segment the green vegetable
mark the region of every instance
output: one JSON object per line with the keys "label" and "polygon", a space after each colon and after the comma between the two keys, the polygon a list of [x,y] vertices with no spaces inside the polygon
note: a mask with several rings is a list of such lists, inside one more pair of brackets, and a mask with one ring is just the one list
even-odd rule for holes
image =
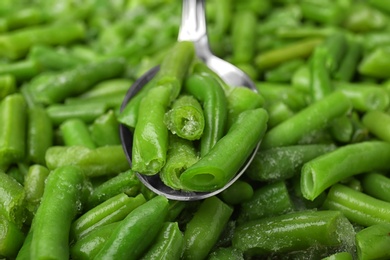
{"label": "green vegetable", "polygon": [[274,217],[264,218],[244,223],[236,228],[233,239],[233,246],[241,250],[248,255],[254,255],[269,254],[275,252],[282,253],[297,250],[303,250],[313,246],[336,246],[347,242],[354,234],[353,225],[338,211],[330,211],[301,211]]}
{"label": "green vegetable", "polygon": [[[238,119],[229,130],[227,134],[220,139],[210,151],[197,162],[187,169],[180,175],[180,179],[183,185],[186,189],[198,191],[207,191],[223,187],[240,169],[261,139],[266,130],[266,123],[268,119],[268,115],[264,109],[260,108],[249,110],[242,112]],[[227,162],[225,158],[230,158]]]}
{"label": "green vegetable", "polygon": [[187,224],[184,234],[185,246],[183,258],[188,259],[202,259],[206,257],[214,245],[217,241],[219,236],[222,232],[233,212],[233,209],[216,197],[210,197],[203,201],[195,214]]}
{"label": "green vegetable", "polygon": [[201,140],[200,148],[201,150],[200,154],[202,156],[206,155],[224,134],[227,120],[227,102],[225,94],[220,83],[210,74],[201,73],[203,74],[193,74],[187,78],[184,87],[185,91],[192,95],[200,101],[203,109],[205,124]]}
{"label": "green vegetable", "polygon": [[92,149],[96,147],[95,143],[93,141],[88,128],[87,124],[80,119],[69,119],[65,121],[59,126],[64,142],[65,146],[84,146]]}
{"label": "green vegetable", "polygon": [[184,236],[180,230],[177,222],[166,222],[162,227],[159,233],[156,238],[156,240],[152,246],[148,250],[145,255],[143,255],[141,259],[167,259],[165,260],[174,259],[179,259],[182,255],[183,250],[184,246]]}
{"label": "green vegetable", "polygon": [[96,256],[95,259],[105,259],[109,258],[122,259],[126,258],[129,259],[138,259],[151,244],[161,228],[168,211],[168,200],[162,196],[157,196],[133,210],[116,228]]}
{"label": "green vegetable", "polygon": [[69,259],[69,234],[71,223],[77,212],[77,203],[79,203],[81,190],[84,180],[83,172],[78,168],[74,166],[64,166],[58,168],[50,173],[45,186],[45,190],[40,205],[34,218],[33,227],[33,232],[30,249],[32,259]]}
{"label": "green vegetable", "polygon": [[306,163],[302,166],[301,181],[301,186],[302,192],[305,198],[311,200],[315,199],[321,192],[340,181],[348,177],[361,173],[372,171],[389,169],[388,160],[390,153],[390,144],[379,141],[369,141],[359,143],[346,145],[326,154],[318,157]]}
{"label": "green vegetable", "polygon": [[195,140],[200,139],[203,133],[204,125],[205,125],[203,111],[199,101],[192,96],[183,95],[174,101],[169,111],[166,112],[164,118],[164,122],[169,130],[174,134],[182,138],[189,140]]}
{"label": "green vegetable", "polygon": [[4,98],[0,103],[0,122],[2,122],[0,125],[0,165],[6,165],[18,162],[24,159],[26,152],[26,144],[25,140],[26,134],[26,117],[27,119],[26,103],[22,95],[15,93]]}
{"label": "green vegetable", "polygon": [[359,259],[384,259],[390,256],[386,246],[389,241],[389,236],[390,226],[388,223],[386,223],[373,225],[364,229],[360,231],[356,234],[356,238],[357,252]]}

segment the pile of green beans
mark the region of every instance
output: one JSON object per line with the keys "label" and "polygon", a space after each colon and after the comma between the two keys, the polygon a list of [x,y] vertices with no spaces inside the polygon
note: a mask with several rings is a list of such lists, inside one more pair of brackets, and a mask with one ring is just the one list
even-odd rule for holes
{"label": "pile of green beans", "polygon": [[[382,0],[206,0],[206,15],[211,49],[217,55],[241,68],[255,81],[258,91],[255,95],[246,88],[233,88],[225,84],[194,57],[194,50],[186,43],[177,44],[181,10],[180,1],[166,0],[86,0],[82,1],[24,0],[1,0],[0,5],[0,258],[9,259],[244,259],[389,259],[390,197],[390,4]],[[215,188],[208,174],[234,172],[238,164],[233,158],[248,151],[249,140],[263,139],[253,162],[238,181],[218,195],[199,201],[172,201],[147,189],[136,177],[136,172],[160,173],[161,179],[178,189],[209,190]],[[127,125],[141,139],[151,122],[156,130],[163,126],[164,139],[148,139],[160,143],[163,151],[145,148],[143,140],[134,144],[135,154],[152,158],[152,163],[147,165],[133,158],[133,166],[128,163],[120,141],[119,128],[120,123]],[[157,65],[161,67],[154,84],[146,85],[144,93],[132,98],[130,108],[120,111],[120,107],[130,85],[147,71]],[[186,114],[182,109],[189,106],[200,123],[188,131],[177,118]],[[187,169],[186,176],[174,173],[178,168]],[[224,183],[228,177],[222,173],[217,181]],[[199,172],[208,173],[198,178],[194,178]]]}

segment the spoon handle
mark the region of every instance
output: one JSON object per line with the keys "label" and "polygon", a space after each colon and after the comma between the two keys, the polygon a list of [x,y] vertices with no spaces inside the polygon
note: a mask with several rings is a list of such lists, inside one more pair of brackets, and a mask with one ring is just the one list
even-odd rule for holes
{"label": "spoon handle", "polygon": [[204,60],[211,55],[211,52],[209,46],[207,34],[206,20],[205,15],[205,0],[182,0],[182,18],[178,38],[179,41],[190,41],[194,43],[196,51],[198,57]]}

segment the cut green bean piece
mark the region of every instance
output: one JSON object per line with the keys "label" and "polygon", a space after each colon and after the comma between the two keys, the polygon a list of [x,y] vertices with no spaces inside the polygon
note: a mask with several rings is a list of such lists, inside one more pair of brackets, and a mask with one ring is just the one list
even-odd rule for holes
{"label": "cut green bean piece", "polygon": [[72,146],[68,147],[64,146],[53,146],[48,149],[45,156],[47,167],[51,170],[62,166],[71,165],[75,165],[81,168],[86,176],[93,177],[114,175],[126,171],[130,167],[121,145],[117,145],[113,146],[107,146],[91,149],[81,146]]}
{"label": "cut green bean piece", "polygon": [[278,181],[255,190],[253,196],[247,201],[242,203],[238,221],[242,223],[266,217],[276,216],[292,212],[294,209],[285,181]]}
{"label": "cut green bean piece", "polygon": [[138,259],[153,242],[163,224],[168,211],[168,200],[162,196],[157,196],[133,210],[115,229],[94,259],[108,259],[128,258],[130,255],[132,259]]}
{"label": "cut green bean piece", "polygon": [[313,132],[322,129],[331,123],[331,121],[336,118],[346,114],[351,108],[350,102],[344,94],[340,92],[334,92],[323,99],[313,103],[290,118],[276,126],[266,133],[261,145],[262,149],[266,149],[274,147],[293,145],[298,143],[300,139]]}
{"label": "cut green bean piece", "polygon": [[233,241],[233,246],[241,250],[247,255],[254,255],[269,254],[274,252],[283,253],[296,250],[303,250],[313,246],[337,246],[342,244],[351,249],[355,246],[353,238],[355,233],[352,224],[346,219],[340,211],[328,211],[301,211],[284,215],[251,221],[238,226],[234,234]]}
{"label": "cut green bean piece", "polygon": [[366,113],[365,113],[362,119],[362,122],[367,129],[373,134],[382,140],[389,142],[390,142],[390,115],[387,113],[383,111],[370,111]]}
{"label": "cut green bean piece", "polygon": [[307,58],[311,54],[315,47],[324,40],[321,38],[308,38],[276,49],[267,51],[255,57],[255,63],[258,69],[263,70],[269,69],[274,67],[284,62],[299,58]]}
{"label": "cut green bean piece", "polygon": [[0,255],[3,257],[11,258],[11,259],[16,257],[20,248],[22,247],[25,236],[23,232],[12,221],[7,220],[7,218],[1,214],[0,215],[0,226],[1,230],[0,241]]}
{"label": "cut green bean piece", "polygon": [[373,172],[372,173],[368,173],[364,175],[361,182],[363,189],[364,193],[374,197],[385,201],[390,202],[390,178],[382,174],[381,174]]}
{"label": "cut green bean piece", "polygon": [[74,243],[70,248],[70,255],[73,259],[88,260],[92,259],[96,256],[110,236],[120,223],[121,222],[113,222],[115,223],[108,224],[97,228],[93,230],[88,234],[83,237],[79,240]]}
{"label": "cut green bean piece", "polygon": [[22,185],[14,179],[8,175],[2,172],[0,172],[0,204],[0,215],[2,215],[8,220],[17,224],[18,227],[20,227],[26,218],[24,203],[25,196],[25,192]]}
{"label": "cut green bean piece", "polygon": [[180,179],[180,175],[187,169],[199,160],[199,157],[194,145],[191,141],[184,139],[174,135],[169,135],[169,147],[167,153],[167,159],[165,164],[160,173],[160,177],[164,184],[174,189],[181,189],[182,185]]}
{"label": "cut green bean piece", "polygon": [[25,156],[26,152],[26,144],[25,140],[26,134],[26,127],[27,109],[25,100],[21,94],[15,93],[4,98],[0,103],[0,165],[6,165],[19,162],[23,160]]}
{"label": "cut green bean piece", "polygon": [[170,110],[166,112],[164,118],[164,122],[170,131],[180,137],[189,140],[195,140],[200,139],[203,133],[205,122],[202,108],[198,100],[192,96],[186,95],[178,97],[173,103]]}
{"label": "cut green bean piece", "polygon": [[387,246],[390,242],[389,232],[390,232],[390,223],[383,223],[374,225],[373,225],[364,229],[360,231],[356,234],[356,240],[357,252],[358,258],[362,260],[375,259],[386,259],[390,257],[390,253]]}
{"label": "cut green bean piece", "polygon": [[36,44],[45,44],[49,45],[66,44],[85,38],[86,29],[83,23],[76,21],[68,23],[60,23],[46,24],[38,26],[25,28],[4,34],[0,38],[0,55],[12,59],[17,59],[25,56],[31,47]]}
{"label": "cut green bean piece", "polygon": [[318,157],[308,162],[302,167],[301,178],[301,187],[303,195],[306,199],[311,200],[315,199],[319,194],[332,185],[342,180],[357,174],[367,172],[379,170],[385,170],[390,169],[390,165],[388,164],[388,160],[390,157],[390,144],[385,142],[377,141],[367,141],[359,143],[346,145],[333,151]]}
{"label": "cut green bean piece", "polygon": [[95,119],[93,123],[90,128],[91,136],[94,143],[98,146],[113,145],[117,145],[121,144],[119,133],[118,128],[119,130],[119,125],[115,114],[113,110],[109,110],[109,111]]}
{"label": "cut green bean piece", "polygon": [[308,144],[306,145],[298,145],[279,147],[258,151],[249,167],[245,173],[247,175],[253,180],[262,181],[275,181],[288,179],[299,174],[302,166],[307,162],[321,155],[332,151],[336,149],[336,146],[332,144]]}
{"label": "cut green bean piece", "polygon": [[168,130],[164,122],[164,116],[167,110],[171,93],[171,88],[164,86],[156,86],[150,90],[140,103],[139,114],[133,138],[132,157],[132,169],[146,175],[153,175],[159,172],[166,162],[166,155],[168,148]]}
{"label": "cut green bean piece", "polygon": [[33,229],[33,235],[31,243],[31,259],[69,259],[69,234],[71,223],[77,212],[77,204],[80,203],[80,196],[82,187],[84,180],[84,176],[82,170],[74,166],[65,166],[58,168],[51,173],[47,180],[44,193],[40,205],[34,218]]}
{"label": "cut green bean piece", "polygon": [[16,81],[14,76],[10,74],[6,74],[4,75],[0,75],[0,101],[8,95],[15,93],[17,89],[16,86]]}
{"label": "cut green bean piece", "polygon": [[159,260],[163,260],[180,259],[184,248],[184,238],[182,233],[180,230],[177,222],[166,222],[162,227],[157,237],[155,242],[148,250],[145,255],[143,255],[141,259],[144,260],[152,259]]}
{"label": "cut green bean piece", "polygon": [[[261,108],[250,110],[242,112],[237,121],[231,127],[226,135],[220,139],[210,151],[197,162],[182,173],[180,179],[185,189],[199,191],[209,191],[223,187],[240,169],[253,151],[253,150],[262,138],[266,130],[268,116],[266,111]],[[230,158],[227,162],[226,158]]]}
{"label": "cut green bean piece", "polygon": [[47,168],[43,166],[38,164],[34,164],[29,167],[27,175],[25,177],[24,181],[25,199],[27,203],[27,207],[29,211],[35,213],[39,205],[44,192],[45,182],[50,172]]}
{"label": "cut green bean piece", "polygon": [[65,146],[84,146],[92,149],[96,147],[95,143],[94,143],[90,134],[90,132],[86,123],[80,119],[69,119],[65,121],[59,126],[64,142]]}
{"label": "cut green bean piece", "polygon": [[39,164],[44,165],[46,164],[45,159],[45,154],[48,148],[52,146],[54,140],[53,125],[49,116],[47,112],[43,107],[39,106],[29,107],[27,113],[28,118],[27,129],[27,158],[30,162]]}
{"label": "cut green bean piece", "polygon": [[141,193],[135,197],[128,197],[125,193],[121,193],[107,200],[86,212],[74,221],[71,226],[71,237],[77,241],[91,232],[95,229],[99,227],[123,220],[129,213],[139,206],[146,202],[144,197]]}
{"label": "cut green bean piece", "polygon": [[92,208],[101,203],[123,192],[129,196],[135,196],[139,193],[141,184],[139,180],[136,176],[134,170],[127,170],[129,171],[122,172],[106,181],[95,187],[88,198],[87,208]]}
{"label": "cut green bean piece", "polygon": [[230,217],[234,210],[215,196],[206,199],[202,202],[192,219],[188,223],[184,232],[185,246],[183,257],[187,259],[203,259],[208,255],[220,236]]}
{"label": "cut green bean piece", "polygon": [[390,219],[390,203],[382,200],[380,200],[361,192],[341,184],[336,184],[331,187],[323,204],[324,209],[332,210],[336,210],[340,212],[350,220],[350,221],[366,227],[376,224],[385,223],[389,223]]}

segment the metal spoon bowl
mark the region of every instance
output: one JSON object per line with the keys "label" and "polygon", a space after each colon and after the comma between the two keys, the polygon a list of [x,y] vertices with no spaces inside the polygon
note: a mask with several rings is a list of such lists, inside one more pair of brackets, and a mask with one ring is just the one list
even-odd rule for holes
{"label": "metal spoon bowl", "polygon": [[[205,17],[205,5],[204,0],[183,0],[182,15],[182,19],[178,39],[180,41],[191,41],[195,44],[196,55],[210,68],[214,71],[228,84],[232,86],[243,87],[247,87],[257,92],[255,85],[245,73],[233,65],[213,55],[210,50],[207,35]],[[161,180],[158,174],[152,176],[148,176],[136,173],[141,182],[148,188],[157,194],[162,195],[172,200],[186,201],[199,200],[213,196],[223,191],[233,184],[236,180],[240,178],[252,161],[260,145],[260,142],[240,170],[225,186],[220,189],[209,192],[194,192],[175,190],[165,185]],[[132,97],[155,76],[159,69],[158,65],[146,73],[137,80],[131,87],[127,93],[121,107],[121,112]],[[128,160],[131,165],[131,159],[133,139],[133,134],[125,125],[120,124],[120,134],[123,147]]]}

